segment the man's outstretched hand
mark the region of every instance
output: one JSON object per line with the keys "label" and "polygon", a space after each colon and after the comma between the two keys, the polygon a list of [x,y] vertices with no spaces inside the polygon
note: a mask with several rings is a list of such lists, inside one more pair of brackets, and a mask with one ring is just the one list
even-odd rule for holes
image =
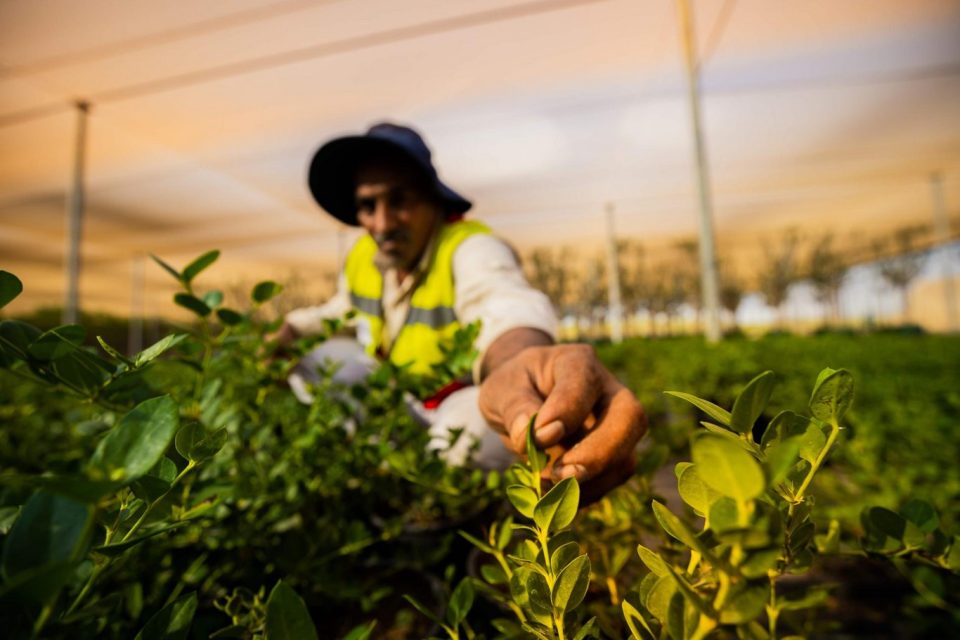
{"label": "man's outstretched hand", "polygon": [[482,413],[488,422],[503,433],[511,448],[522,456],[525,451],[526,428],[532,415],[537,414],[534,435],[537,445],[548,449],[555,460],[549,473],[554,482],[574,475],[580,483],[584,502],[591,502],[630,478],[635,468],[635,446],[647,429],[646,417],[637,398],[600,363],[593,349],[585,344],[528,346],[508,358],[492,353],[487,355],[502,358],[488,373],[481,384],[479,404]]}

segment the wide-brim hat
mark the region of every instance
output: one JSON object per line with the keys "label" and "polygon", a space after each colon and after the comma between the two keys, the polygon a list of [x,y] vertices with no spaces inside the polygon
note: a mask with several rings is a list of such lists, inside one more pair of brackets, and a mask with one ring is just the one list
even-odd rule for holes
{"label": "wide-brim hat", "polygon": [[365,162],[386,153],[398,154],[409,161],[420,172],[443,205],[448,216],[460,216],[471,208],[472,203],[457,193],[441,181],[431,159],[431,152],[419,134],[411,128],[388,123],[380,123],[372,127],[363,135],[346,136],[334,139],[321,146],[314,156],[309,169],[308,182],[312,195],[321,207],[336,218],[349,225],[358,226],[355,201],[355,181],[358,168]]}

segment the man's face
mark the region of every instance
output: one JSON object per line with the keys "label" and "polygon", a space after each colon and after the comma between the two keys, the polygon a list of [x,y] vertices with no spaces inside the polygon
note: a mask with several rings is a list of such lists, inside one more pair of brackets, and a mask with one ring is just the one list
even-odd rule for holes
{"label": "man's face", "polygon": [[412,268],[420,258],[428,243],[432,232],[443,216],[441,206],[426,193],[413,168],[394,162],[373,162],[360,168],[357,174],[355,196],[358,222],[375,240],[379,249],[377,261],[381,266],[407,270]]}

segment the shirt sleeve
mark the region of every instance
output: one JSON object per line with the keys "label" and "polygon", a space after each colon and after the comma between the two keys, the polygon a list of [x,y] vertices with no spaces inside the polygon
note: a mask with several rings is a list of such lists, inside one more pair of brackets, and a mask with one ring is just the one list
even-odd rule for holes
{"label": "shirt sleeve", "polygon": [[284,319],[301,335],[314,335],[324,332],[324,319],[338,319],[343,317],[351,307],[345,275],[342,271],[338,277],[337,288],[333,296],[321,305],[296,309],[287,313]]}
{"label": "shirt sleeve", "polygon": [[479,369],[487,349],[497,338],[513,328],[531,328],[540,330],[556,339],[558,323],[552,304],[546,295],[535,289],[528,283],[513,251],[505,242],[490,234],[475,234],[464,240],[453,254],[453,265],[455,288],[455,311],[461,323],[468,324],[477,320],[481,321],[481,330],[476,342],[479,355],[474,366],[474,380],[478,379]]}

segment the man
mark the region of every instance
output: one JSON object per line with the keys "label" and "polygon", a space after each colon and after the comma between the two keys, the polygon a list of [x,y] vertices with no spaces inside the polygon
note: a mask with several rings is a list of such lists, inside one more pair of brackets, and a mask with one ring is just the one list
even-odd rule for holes
{"label": "man", "polygon": [[638,400],[603,367],[590,346],[577,344],[555,345],[556,321],[549,301],[525,281],[513,251],[480,223],[462,220],[472,204],[440,181],[423,139],[413,129],[385,123],[373,127],[364,135],[338,138],[320,147],[310,166],[309,184],[316,201],[335,218],[368,232],[351,249],[341,274],[337,294],[323,306],[291,311],[278,337],[282,341],[321,330],[324,317],[338,317],[351,308],[357,313],[357,339],[367,352],[426,374],[442,357],[440,346],[460,327],[475,320],[482,321],[472,387],[454,382],[427,402],[426,418],[434,435],[461,425],[480,442],[480,466],[504,466],[498,447],[523,456],[527,423],[536,412],[535,439],[540,446],[550,448],[554,463],[547,473],[553,481],[577,476],[586,500],[595,499],[626,480],[634,472],[634,447],[646,429],[646,419]]}

